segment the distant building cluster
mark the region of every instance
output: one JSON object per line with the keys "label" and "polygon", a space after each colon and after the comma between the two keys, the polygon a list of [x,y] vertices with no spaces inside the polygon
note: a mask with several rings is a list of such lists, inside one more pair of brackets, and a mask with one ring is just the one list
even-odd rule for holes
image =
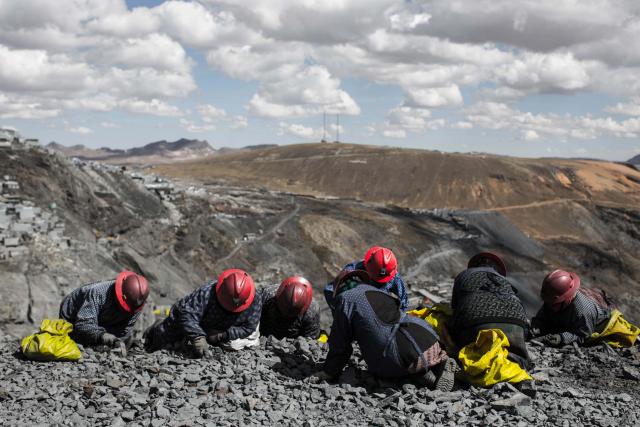
{"label": "distant building cluster", "polygon": [[28,252],[27,242],[37,236],[42,236],[55,246],[59,248],[68,248],[70,244],[70,239],[64,235],[65,227],[63,221],[59,219],[55,212],[55,204],[50,205],[48,211],[37,207],[31,202],[22,199],[19,182],[13,177],[6,175],[1,180],[0,211],[0,261],[20,257]]}
{"label": "distant building cluster", "polygon": [[38,139],[26,138],[28,139],[23,138],[16,130],[9,128],[0,128],[0,149],[26,149],[32,147],[39,147],[39,143]]}

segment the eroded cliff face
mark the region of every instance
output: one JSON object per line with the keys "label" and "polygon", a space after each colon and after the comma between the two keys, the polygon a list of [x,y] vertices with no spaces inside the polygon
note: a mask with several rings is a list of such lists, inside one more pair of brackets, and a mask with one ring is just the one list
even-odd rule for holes
{"label": "eroded cliff face", "polygon": [[[169,304],[225,269],[234,267],[247,269],[260,285],[280,282],[286,275],[303,274],[315,285],[316,296],[324,307],[321,289],[346,263],[361,257],[369,246],[377,244],[393,248],[399,260],[400,270],[411,288],[415,304],[420,288],[447,298],[455,275],[463,269],[470,255],[480,250],[493,250],[503,255],[530,314],[538,308],[538,287],[546,272],[559,266],[579,272],[587,285],[605,288],[617,299],[630,320],[640,320],[640,262],[634,254],[640,253],[640,215],[637,207],[580,202],[507,207],[487,210],[414,209],[373,204],[348,199],[320,198],[264,189],[257,185],[236,185],[218,179],[198,184],[186,177],[175,181],[176,188],[172,195],[162,195],[141,185],[138,174],[118,167],[72,161],[35,149],[18,152],[0,152],[0,175],[12,175],[22,188],[15,195],[46,211],[55,202],[56,214],[63,219],[69,247],[54,244],[46,235],[20,235],[21,242],[29,249],[25,255],[0,261],[0,324],[6,330],[26,330],[45,317],[55,317],[60,299],[73,288],[92,281],[113,277],[124,267],[147,275],[153,290],[149,310],[155,305]],[[330,321],[325,311],[323,321]]]}

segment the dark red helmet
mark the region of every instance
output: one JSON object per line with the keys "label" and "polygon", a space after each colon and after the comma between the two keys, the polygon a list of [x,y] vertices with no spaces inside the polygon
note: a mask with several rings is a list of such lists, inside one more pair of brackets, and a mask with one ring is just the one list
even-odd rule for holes
{"label": "dark red helmet", "polygon": [[123,271],[116,277],[115,290],[116,298],[121,308],[128,313],[134,313],[139,312],[143,308],[150,291],[147,280],[142,276],[130,271]]}
{"label": "dark red helmet", "polygon": [[215,290],[218,301],[225,310],[235,313],[241,312],[248,308],[253,302],[255,295],[255,286],[253,280],[249,274],[240,269],[230,269],[223,272],[218,279]]}
{"label": "dark red helmet", "polygon": [[472,268],[483,267],[487,266],[492,268],[496,270],[499,274],[505,277],[507,276],[507,270],[506,266],[504,262],[498,255],[488,252],[482,252],[475,255],[470,259],[468,263],[467,268]]}
{"label": "dark red helmet", "polygon": [[581,284],[579,276],[575,273],[562,270],[554,270],[543,279],[541,290],[541,296],[545,304],[550,307],[556,312],[572,302]]}
{"label": "dark red helmet", "polygon": [[280,285],[276,293],[276,303],[279,311],[284,315],[291,318],[304,316],[312,301],[312,296],[313,292],[311,283],[303,277],[297,276],[293,276],[285,279]]}
{"label": "dark red helmet", "polygon": [[389,249],[378,246],[373,246],[365,253],[364,262],[365,269],[371,279],[376,282],[381,283],[386,283],[392,280],[395,276],[397,272],[397,261],[395,256],[391,250]]}

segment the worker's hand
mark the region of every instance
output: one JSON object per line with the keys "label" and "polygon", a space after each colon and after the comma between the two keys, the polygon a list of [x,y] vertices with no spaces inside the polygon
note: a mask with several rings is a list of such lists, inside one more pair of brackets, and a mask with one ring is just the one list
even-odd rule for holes
{"label": "worker's hand", "polygon": [[225,330],[225,332],[216,333],[208,336],[207,338],[207,342],[211,345],[215,345],[219,344],[228,340],[228,334]]}
{"label": "worker's hand", "polygon": [[537,340],[546,345],[552,347],[557,347],[561,346],[562,342],[561,336],[558,334],[550,334],[537,338]]}
{"label": "worker's hand", "polygon": [[100,343],[101,343],[107,346],[112,347],[119,341],[117,337],[114,335],[109,333],[105,333],[100,336]]}
{"label": "worker's hand", "polygon": [[203,357],[208,345],[206,338],[207,337],[201,336],[200,336],[193,339],[192,347],[193,351],[195,357],[199,358]]}
{"label": "worker's hand", "polygon": [[328,382],[333,380],[335,378],[330,375],[324,371],[323,370],[315,373],[310,376],[309,379],[310,382],[315,384],[321,382]]}

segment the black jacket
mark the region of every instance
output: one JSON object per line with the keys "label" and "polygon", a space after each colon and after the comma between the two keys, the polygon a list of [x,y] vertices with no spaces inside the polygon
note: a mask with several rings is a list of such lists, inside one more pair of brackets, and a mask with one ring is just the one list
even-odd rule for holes
{"label": "black jacket", "polygon": [[318,338],[320,331],[320,314],[318,305],[314,299],[306,313],[300,318],[288,318],[282,315],[278,309],[275,296],[279,285],[273,285],[260,290],[260,296],[262,299],[262,312],[260,320],[260,334],[265,336],[272,335],[279,339],[286,338],[293,338],[301,336],[315,339]]}

